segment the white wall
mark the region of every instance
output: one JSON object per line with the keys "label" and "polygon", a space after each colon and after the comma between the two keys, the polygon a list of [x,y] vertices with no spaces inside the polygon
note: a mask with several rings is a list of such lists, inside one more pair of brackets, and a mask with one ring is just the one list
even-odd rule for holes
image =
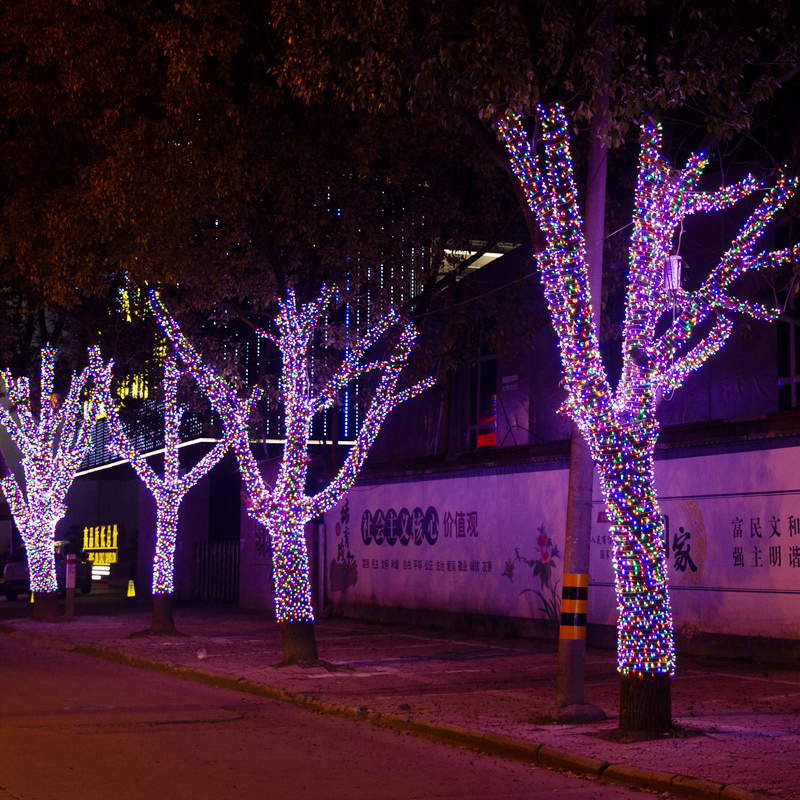
{"label": "white wall", "polygon": [[[662,513],[668,517],[670,537],[669,549],[670,583],[676,628],[687,634],[704,632],[800,639],[800,483],[800,447],[795,446],[667,459],[656,462],[656,477]],[[612,562],[599,556],[608,548],[602,543],[610,527],[606,524],[594,524],[591,569],[592,581],[603,585],[590,592],[590,620],[614,624]],[[673,549],[675,535],[691,548],[689,554],[696,571]]]}
{"label": "white wall", "polygon": [[[326,516],[329,591],[334,607],[375,606],[486,614],[532,619],[554,616],[547,604],[560,597],[568,472],[566,461],[511,468],[431,475],[411,480],[391,479],[354,486],[347,498],[349,518],[342,516],[344,502]],[[715,452],[675,451],[658,454],[656,476],[661,508],[669,523],[669,574],[676,629],[685,635],[701,632],[800,639],[800,445],[786,446],[777,440],[752,444],[753,450],[719,449]],[[616,624],[609,524],[596,486],[592,534],[589,603],[589,623]],[[438,536],[388,542],[386,512],[418,509],[424,514],[434,508],[438,517]],[[444,522],[462,513],[476,515],[477,535],[448,536]],[[383,513],[364,536],[361,527],[379,511]],[[534,578],[535,562],[554,564]],[[383,529],[382,543],[375,543],[375,530]],[[400,519],[389,521],[401,532]]]}

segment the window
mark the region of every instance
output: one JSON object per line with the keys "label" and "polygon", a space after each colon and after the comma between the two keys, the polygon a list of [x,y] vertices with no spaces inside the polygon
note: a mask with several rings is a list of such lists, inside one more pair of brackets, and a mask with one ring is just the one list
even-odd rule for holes
{"label": "window", "polygon": [[470,443],[470,450],[496,446],[497,440],[497,359],[495,355],[482,356],[472,365],[470,383],[470,425],[469,429]]}

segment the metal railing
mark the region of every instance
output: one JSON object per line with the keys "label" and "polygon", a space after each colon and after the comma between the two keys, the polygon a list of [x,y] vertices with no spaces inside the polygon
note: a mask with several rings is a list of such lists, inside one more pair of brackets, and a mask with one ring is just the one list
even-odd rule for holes
{"label": "metal railing", "polygon": [[239,603],[239,556],[240,548],[238,539],[233,541],[199,542],[195,545],[195,599],[232,603]]}

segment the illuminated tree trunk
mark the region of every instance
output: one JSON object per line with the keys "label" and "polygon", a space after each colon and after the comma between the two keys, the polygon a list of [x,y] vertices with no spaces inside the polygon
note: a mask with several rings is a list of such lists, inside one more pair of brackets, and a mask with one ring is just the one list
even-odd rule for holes
{"label": "illuminated tree trunk", "polygon": [[35,587],[32,580],[31,590],[35,592],[47,593],[57,591],[57,582],[55,568],[55,562],[51,544],[47,541],[39,543],[32,540],[28,550],[28,561],[30,576],[39,575]]}
{"label": "illuminated tree trunk", "polygon": [[318,652],[315,638],[308,551],[305,536],[305,521],[301,518],[281,513],[263,520],[270,534],[273,568],[275,611],[281,634],[283,654],[283,663],[287,664],[318,659]]}
{"label": "illuminated tree trunk", "polygon": [[53,545],[55,528],[58,519],[51,521],[45,520],[41,527],[32,526],[25,528],[20,531],[25,544],[29,571],[31,591],[35,593],[49,593],[57,591],[57,583]]}
{"label": "illuminated tree trunk", "polygon": [[[54,518],[43,515],[44,522],[39,526],[32,525],[22,529],[21,534],[25,543],[31,592],[33,597],[33,619],[37,621],[51,621],[58,616],[58,591],[54,551],[54,534],[57,523],[66,511],[65,507],[63,513]],[[32,501],[30,505],[34,509],[37,504]]]}
{"label": "illuminated tree trunk", "polygon": [[[57,523],[66,513],[65,499],[77,470],[89,447],[89,437],[97,412],[97,396],[93,391],[87,406],[82,401],[82,395],[89,379],[90,369],[73,375],[66,397],[62,399],[54,390],[53,376],[56,350],[46,345],[41,351],[41,375],[38,414],[32,401],[29,378],[14,379],[7,371],[0,374],[6,390],[7,404],[0,404],[0,422],[7,431],[21,455],[20,463],[25,478],[19,484],[13,472],[7,470],[0,483],[26,548],[30,585],[34,598],[34,618],[38,620],[54,617],[57,610],[57,585],[54,554],[54,536]],[[96,356],[96,348],[89,350],[90,360]]]}
{"label": "illuminated tree trunk", "polygon": [[291,520],[283,515],[278,519],[267,519],[266,523],[270,536],[275,588],[274,592],[276,616],[280,628],[284,664],[318,659],[318,652],[315,638],[308,551],[305,536],[305,522]]}
{"label": "illuminated tree trunk", "polygon": [[178,506],[180,502],[179,498],[174,504],[161,504],[157,507],[156,548],[154,560],[152,588],[153,594],[153,603],[151,633],[155,635],[178,635],[172,613],[172,601],[174,590],[174,556],[176,543],[178,522]]}
{"label": "illuminated tree trunk", "polygon": [[181,498],[177,498],[177,502],[168,504],[158,504],[157,509],[156,534],[156,547],[153,565],[152,589],[154,594],[171,594],[174,590],[174,557],[176,545],[178,522],[178,506]]}
{"label": "illuminated tree trunk", "polygon": [[276,490],[270,503],[271,508],[264,521],[269,531],[272,554],[276,618],[280,626],[284,664],[319,659],[315,637],[308,550],[305,535],[305,523],[308,518],[307,506],[287,485],[286,476],[296,470],[305,476],[305,455],[299,463],[298,453],[287,452],[286,459],[276,482]]}
{"label": "illuminated tree trunk", "polygon": [[311,603],[311,592],[309,576],[309,562],[303,522],[283,529],[270,527],[273,561],[275,566],[276,596],[276,612],[279,620],[285,620],[309,622],[313,621],[313,611]]}
{"label": "illuminated tree trunk", "polygon": [[793,193],[797,181],[780,174],[774,187],[766,192],[720,260],[697,289],[689,291],[668,276],[685,217],[728,208],[760,188],[751,176],[713,192],[697,191],[697,183],[708,161],[704,155],[691,156],[684,169],[675,169],[662,157],[660,128],[650,120],[643,124],[630,247],[622,353],[623,374],[616,388],[611,388],[600,355],[598,338],[592,324],[586,248],[570,152],[568,124],[560,107],[540,108],[542,157],[513,112],[498,123],[511,163],[544,235],[545,245],[536,257],[559,342],[567,397],[564,409],[584,432],[599,472],[604,497],[613,521],[612,535],[618,611],[618,668],[621,674],[621,727],[660,733],[670,726],[669,676],[674,673],[674,649],[665,557],[654,484],[653,455],[658,433],[656,410],[659,397],[674,391],[688,375],[724,346],[733,328],[732,314],[743,313],[759,319],[774,319],[780,311],[739,299],[731,291],[732,284],[747,272],[792,263],[800,256],[800,247],[756,254],[755,245],[769,221]]}
{"label": "illuminated tree trunk", "polygon": [[54,621],[58,615],[58,601],[57,582],[53,544],[55,529],[58,519],[50,521],[46,519],[39,528],[32,526],[26,531],[21,531],[26,548],[31,591],[33,598],[33,619],[37,621]]}
{"label": "illuminated tree trunk", "polygon": [[[181,360],[194,377],[223,421],[226,437],[235,452],[248,499],[248,514],[269,529],[272,553],[276,618],[280,627],[285,662],[318,659],[313,624],[308,554],[304,534],[304,523],[334,507],[353,484],[386,416],[394,407],[432,385],[429,379],[399,392],[397,384],[417,333],[410,323],[402,324],[394,311],[374,322],[360,337],[355,333],[338,368],[323,386],[312,385],[314,341],[321,316],[335,296],[335,290],[325,287],[316,301],[299,303],[293,290],[282,303],[276,321],[277,335],[258,330],[260,335],[276,345],[282,358],[281,389],[286,425],[282,462],[274,486],[267,485],[253,454],[248,431],[250,417],[262,393],[258,386],[247,397],[241,397],[218,375],[204,365],[201,357],[183,336],[175,320],[169,316],[154,290],[150,294],[151,304],[167,337],[173,342]],[[366,373],[376,373],[374,392],[348,453],[333,482],[312,496],[305,493],[313,416],[335,407],[344,388]],[[366,360],[367,352],[377,346],[392,326],[401,327],[396,339],[382,345],[388,352],[382,360]]]}
{"label": "illuminated tree trunk", "polygon": [[672,726],[670,677],[675,658],[671,609],[668,591],[668,573],[659,511],[654,485],[654,460],[655,432],[649,432],[646,424],[613,431],[600,442],[601,456],[598,466],[604,499],[612,521],[611,533],[615,568],[615,581],[618,612],[618,669],[621,674],[620,729],[634,731],[666,732]]}
{"label": "illuminated tree trunk", "polygon": [[225,437],[189,471],[181,476],[178,448],[180,443],[180,422],[184,412],[177,402],[177,392],[180,373],[175,359],[169,356],[164,359],[164,468],[162,477],[157,476],[144,457],[133,445],[122,424],[111,390],[113,362],[104,365],[97,350],[91,356],[92,367],[106,407],[110,436],[108,446],[110,451],[129,461],[154,498],[156,505],[156,539],[152,582],[153,602],[152,627],[143,634],[152,635],[177,635],[172,612],[172,598],[174,591],[174,562],[180,506],[185,494],[220,460],[228,446]]}

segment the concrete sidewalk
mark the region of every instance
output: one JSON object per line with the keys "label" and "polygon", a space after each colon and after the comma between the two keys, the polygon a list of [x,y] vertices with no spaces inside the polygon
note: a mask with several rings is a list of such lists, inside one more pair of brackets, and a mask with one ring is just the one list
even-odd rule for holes
{"label": "concrete sidewalk", "polygon": [[150,626],[150,608],[125,606],[107,616],[80,616],[71,622],[37,623],[27,618],[3,621],[0,633],[23,636],[40,645],[69,648],[234,689],[304,705],[316,711],[358,717],[367,722],[613,782],[648,788],[665,797],[740,799],[757,797],[800,798],[800,669],[727,661],[680,658],[673,686],[673,713],[677,724],[700,731],[698,736],[621,744],[597,736],[617,727],[618,680],[613,651],[589,649],[586,667],[586,700],[606,710],[608,721],[578,726],[542,725],[536,720],[553,705],[557,643],[535,640],[506,640],[446,631],[333,619],[316,624],[320,657],[333,666],[276,667],[282,657],[278,627],[259,615],[215,606],[188,606],[175,609],[175,619],[182,638],[128,637]]}

